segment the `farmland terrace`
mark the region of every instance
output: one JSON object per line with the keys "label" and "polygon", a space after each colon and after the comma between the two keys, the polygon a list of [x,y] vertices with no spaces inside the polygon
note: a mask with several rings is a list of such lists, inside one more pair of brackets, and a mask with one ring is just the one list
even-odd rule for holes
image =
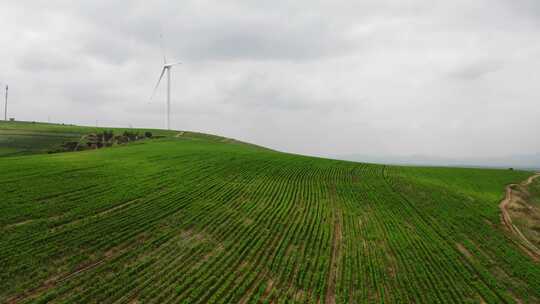
{"label": "farmland terrace", "polygon": [[505,185],[525,181],[533,172],[502,170],[387,166],[325,159],[282,153],[220,137],[194,133],[175,133],[160,139],[79,152],[1,157],[0,165],[0,302],[13,303],[45,302],[58,303],[424,303],[540,303],[540,266],[522,247],[519,238],[503,224],[499,204],[505,196]]}

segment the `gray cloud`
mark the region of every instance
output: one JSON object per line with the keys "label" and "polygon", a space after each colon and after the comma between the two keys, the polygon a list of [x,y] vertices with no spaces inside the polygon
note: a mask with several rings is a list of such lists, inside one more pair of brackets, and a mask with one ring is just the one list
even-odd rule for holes
{"label": "gray cloud", "polygon": [[258,2],[243,0],[216,2],[193,0],[172,3],[168,1],[80,1],[75,3],[58,0],[47,1],[8,0],[0,2],[0,59],[0,81],[11,84],[11,116],[29,120],[46,120],[49,115],[53,121],[104,125],[164,127],[164,87],[160,88],[154,102],[149,104],[148,99],[159,73],[162,60],[159,35],[164,34],[163,43],[168,59],[184,61],[183,65],[173,70],[173,127],[217,133],[292,152],[322,155],[347,154],[418,154],[448,156],[495,156],[540,151],[540,142],[532,140],[540,126],[537,118],[540,113],[538,84],[540,63],[540,7],[535,0],[459,0],[451,2],[401,1],[286,1]]}
{"label": "gray cloud", "polygon": [[494,61],[478,61],[470,64],[464,64],[459,66],[449,73],[450,76],[458,79],[469,80],[474,80],[482,77],[487,74],[495,72],[501,69],[504,65],[500,62]]}
{"label": "gray cloud", "polygon": [[59,51],[39,49],[40,50],[31,50],[22,56],[18,60],[18,68],[25,71],[34,72],[59,72],[73,68],[77,63],[77,62],[67,57]]}

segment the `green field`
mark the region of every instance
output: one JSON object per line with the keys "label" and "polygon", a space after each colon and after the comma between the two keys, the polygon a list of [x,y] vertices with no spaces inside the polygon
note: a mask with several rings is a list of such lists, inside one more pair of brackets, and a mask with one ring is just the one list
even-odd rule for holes
{"label": "green field", "polygon": [[[0,159],[0,302],[107,303],[540,303],[540,266],[522,251],[501,223],[498,203],[504,196],[504,185],[526,179],[532,172],[502,170],[400,167],[358,163],[286,154],[219,137],[193,133],[182,133],[178,136],[169,133],[167,138],[137,142],[103,149],[78,152],[4,157]],[[70,128],[57,126],[60,133]]]}

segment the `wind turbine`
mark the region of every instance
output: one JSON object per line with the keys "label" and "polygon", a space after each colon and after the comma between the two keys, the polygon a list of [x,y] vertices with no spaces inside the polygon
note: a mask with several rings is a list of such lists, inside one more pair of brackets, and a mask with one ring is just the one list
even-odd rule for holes
{"label": "wind turbine", "polygon": [[5,88],[5,101],[4,116],[4,120],[7,121],[7,112],[8,96],[8,86],[6,83]]}
{"label": "wind turbine", "polygon": [[166,72],[167,74],[167,129],[170,130],[170,104],[171,82],[171,70],[173,66],[181,64],[181,62],[178,62],[168,63],[165,54],[163,54],[164,63],[162,67],[161,73],[158,80],[151,97],[150,100],[152,100],[157,90],[161,80]]}

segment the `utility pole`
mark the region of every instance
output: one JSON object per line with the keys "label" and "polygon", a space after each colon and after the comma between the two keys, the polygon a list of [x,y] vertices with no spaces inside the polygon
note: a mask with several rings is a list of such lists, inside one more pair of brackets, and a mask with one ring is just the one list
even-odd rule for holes
{"label": "utility pole", "polygon": [[5,121],[9,120],[7,118],[7,112],[8,96],[8,85],[6,85],[5,90],[5,109],[4,113],[5,115],[4,119]]}

